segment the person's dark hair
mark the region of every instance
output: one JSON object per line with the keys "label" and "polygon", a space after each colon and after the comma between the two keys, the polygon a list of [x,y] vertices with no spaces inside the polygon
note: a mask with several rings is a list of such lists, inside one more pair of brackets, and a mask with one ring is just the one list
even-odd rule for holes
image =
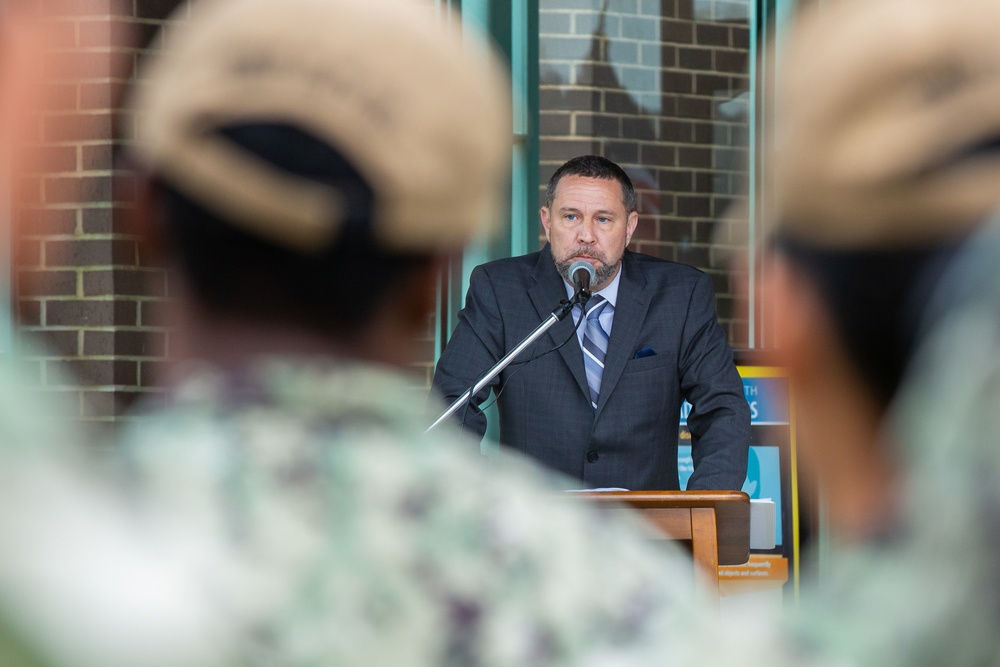
{"label": "person's dark hair", "polygon": [[838,336],[849,358],[883,410],[887,408],[899,387],[916,348],[926,307],[937,280],[958,248],[958,242],[924,247],[876,250],[834,249],[819,247],[779,234],[773,238],[773,247],[796,266],[815,286],[830,312]]}
{"label": "person's dark hair", "polygon": [[238,145],[285,171],[335,187],[346,201],[347,218],[331,245],[308,253],[287,248],[242,230],[160,180],[167,237],[197,301],[214,312],[254,321],[281,320],[327,334],[349,335],[367,322],[392,287],[405,279],[412,271],[430,261],[430,256],[393,254],[379,248],[373,236],[370,221],[374,198],[372,188],[338,151],[317,138],[297,128],[272,122],[229,126],[218,131]]}
{"label": "person's dark hair", "polygon": [[622,191],[622,201],[626,212],[630,213],[637,210],[637,201],[633,185],[629,177],[623,169],[613,162],[603,157],[594,155],[583,155],[571,159],[558,168],[549,181],[546,192],[546,207],[551,209],[559,181],[565,176],[573,175],[577,176],[618,181]]}

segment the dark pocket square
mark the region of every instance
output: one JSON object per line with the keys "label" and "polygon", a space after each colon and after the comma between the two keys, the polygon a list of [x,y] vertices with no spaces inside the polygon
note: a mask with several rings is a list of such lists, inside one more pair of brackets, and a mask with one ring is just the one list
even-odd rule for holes
{"label": "dark pocket square", "polygon": [[644,346],[635,353],[633,358],[638,359],[651,356],[655,356],[656,352],[652,348],[648,346]]}

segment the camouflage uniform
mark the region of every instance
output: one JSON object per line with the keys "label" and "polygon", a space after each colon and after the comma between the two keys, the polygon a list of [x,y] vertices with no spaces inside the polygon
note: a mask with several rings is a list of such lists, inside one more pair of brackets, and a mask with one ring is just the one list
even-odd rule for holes
{"label": "camouflage uniform", "polygon": [[1000,664],[1000,644],[995,636],[1000,620],[1000,367],[997,357],[1000,347],[1000,227],[996,223],[969,242],[942,283],[925,320],[924,337],[888,419],[888,440],[897,443],[901,485],[900,521],[891,533],[863,545],[831,547],[820,586],[804,589],[800,608],[794,613],[793,636],[803,653],[836,664],[884,666]]}
{"label": "camouflage uniform", "polygon": [[[207,534],[195,532],[186,522],[128,508],[121,497],[109,492],[86,461],[81,430],[70,421],[71,414],[52,391],[43,391],[28,377],[20,361],[28,346],[18,341],[15,354],[0,355],[0,488],[4,492],[0,510],[0,665],[23,667],[114,667],[231,664],[226,629],[217,622],[221,616],[201,578],[224,575],[224,547]],[[5,314],[0,313],[0,326],[5,326]]]}
{"label": "camouflage uniform", "polygon": [[[0,352],[0,456],[25,455],[48,451],[79,439],[69,427],[67,418],[70,414],[67,408],[53,391],[43,391],[37,379],[32,380],[23,359],[31,354],[32,345],[16,338],[13,345],[16,351]],[[13,325],[5,308],[0,307],[0,329],[11,329]]]}
{"label": "camouflage uniform", "polygon": [[248,575],[238,591],[227,592],[247,612],[241,620],[250,663],[265,662],[270,655],[283,664],[378,665],[564,665],[701,664],[702,641],[716,629],[691,591],[691,560],[641,537],[636,524],[613,520],[551,489],[541,471],[519,459],[489,461],[447,428],[423,434],[432,419],[416,389],[390,370],[344,361],[275,359],[230,374],[208,368],[194,369],[172,393],[167,408],[144,415],[122,439],[137,500],[168,503],[206,519],[230,538]]}
{"label": "camouflage uniform", "polygon": [[913,461],[907,496],[913,524],[921,539],[913,546],[922,568],[915,587],[925,599],[910,612],[932,632],[936,650],[923,660],[928,665],[936,655],[949,664],[1000,664],[1000,646],[995,633],[1000,624],[1000,412],[1000,232],[1000,219],[994,220],[968,241],[938,290],[929,318],[924,342],[907,379],[907,387],[897,403],[895,426]]}

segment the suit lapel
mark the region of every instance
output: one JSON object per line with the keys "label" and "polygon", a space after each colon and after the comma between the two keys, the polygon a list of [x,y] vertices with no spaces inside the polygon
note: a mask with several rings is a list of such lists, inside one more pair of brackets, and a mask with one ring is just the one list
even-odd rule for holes
{"label": "suit lapel", "polygon": [[[549,317],[560,301],[567,299],[563,280],[556,270],[549,246],[547,243],[540,252],[534,275],[534,283],[528,293],[539,317],[539,322]],[[576,380],[580,390],[585,397],[589,396],[581,349],[576,341],[572,340],[560,348],[558,352]],[[551,347],[557,346],[575,334],[572,313],[550,328],[547,333],[551,341]],[[533,346],[534,354],[544,350],[543,346],[537,343]]]}
{"label": "suit lapel", "polygon": [[597,411],[599,415],[620,378],[626,364],[634,350],[642,325],[645,320],[651,298],[646,289],[646,281],[638,263],[633,258],[630,252],[626,251],[623,257],[621,277],[611,333],[607,350]]}

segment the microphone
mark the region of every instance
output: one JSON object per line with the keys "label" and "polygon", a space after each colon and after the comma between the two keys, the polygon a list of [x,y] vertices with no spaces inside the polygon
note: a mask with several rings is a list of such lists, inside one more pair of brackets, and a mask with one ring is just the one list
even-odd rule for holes
{"label": "microphone", "polygon": [[568,274],[573,282],[576,293],[582,297],[581,303],[585,303],[591,297],[590,287],[596,276],[596,272],[592,264],[584,260],[578,260],[569,266]]}
{"label": "microphone", "polygon": [[[529,347],[552,326],[566,317],[579,304],[583,307],[591,296],[590,287],[596,276],[596,271],[588,261],[579,260],[571,264],[567,273],[573,282],[576,293],[572,299],[563,299],[550,315],[478,380],[451,404],[424,432],[429,432],[472,400],[474,396],[496,377],[516,358]],[[571,338],[567,338],[564,344]]]}

